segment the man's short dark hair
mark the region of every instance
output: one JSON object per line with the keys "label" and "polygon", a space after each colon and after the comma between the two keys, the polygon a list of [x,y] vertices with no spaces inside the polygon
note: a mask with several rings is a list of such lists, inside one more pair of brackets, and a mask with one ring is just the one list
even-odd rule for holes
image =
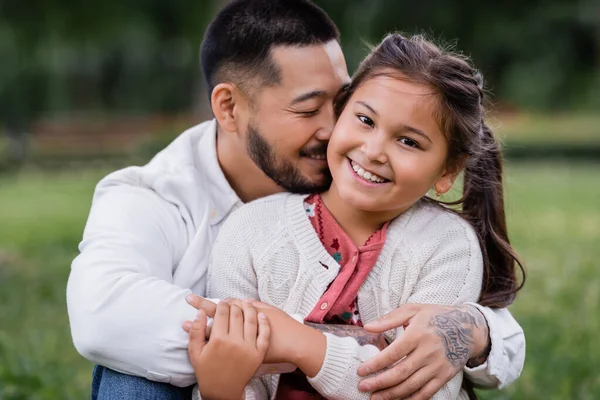
{"label": "man's short dark hair", "polygon": [[323,44],[333,40],[339,41],[339,32],[335,24],[323,10],[308,0],[234,0],[221,10],[207,28],[201,47],[201,60],[202,68],[209,92],[209,97],[216,85],[223,82],[231,82],[241,86],[247,85],[270,86],[277,85],[281,79],[280,72],[270,56],[271,49],[276,46],[306,46]]}

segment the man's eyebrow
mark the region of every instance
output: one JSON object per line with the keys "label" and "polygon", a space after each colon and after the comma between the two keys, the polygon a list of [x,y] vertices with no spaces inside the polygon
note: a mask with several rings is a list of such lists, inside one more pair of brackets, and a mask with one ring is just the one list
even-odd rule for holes
{"label": "man's eyebrow", "polygon": [[[431,143],[433,143],[430,137],[425,133],[419,129],[409,125],[401,125],[400,130],[403,131],[409,131],[421,136]],[[378,117],[379,115],[375,109],[373,108],[365,102],[363,101],[357,101],[358,104],[360,104],[368,109],[374,114]]]}
{"label": "man's eyebrow", "polygon": [[310,99],[318,97],[322,97],[326,95],[326,92],[321,90],[315,90],[301,94],[292,100],[291,105],[295,105],[296,104],[301,103]]}

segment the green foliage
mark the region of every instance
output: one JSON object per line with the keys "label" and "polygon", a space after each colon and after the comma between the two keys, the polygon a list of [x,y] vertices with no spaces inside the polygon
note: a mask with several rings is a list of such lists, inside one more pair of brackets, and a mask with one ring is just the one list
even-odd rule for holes
{"label": "green foliage", "polygon": [[[512,241],[526,263],[528,279],[511,310],[524,328],[528,339],[526,365],[522,376],[514,385],[500,392],[479,391],[480,397],[485,400],[515,399],[582,400],[595,399],[600,390],[597,368],[600,350],[596,343],[597,333],[600,329],[600,276],[598,268],[600,231],[600,167],[594,164],[574,166],[517,164],[509,166],[507,174],[507,212]],[[89,396],[92,365],[77,354],[72,345],[66,311],[65,288],[71,261],[76,254],[96,182],[109,171],[104,170],[43,173],[27,170],[8,178],[0,178],[0,341],[0,399],[81,399]]]}
{"label": "green foliage", "polygon": [[[0,121],[23,124],[47,113],[96,109],[108,111],[145,112],[188,110],[204,96],[199,65],[199,47],[207,22],[227,0],[179,1],[134,1],[106,0],[92,7],[81,1],[70,2],[44,1],[34,7],[26,7],[22,1],[4,2],[0,5],[0,52],[3,61],[0,65]],[[496,100],[508,105],[531,110],[580,109],[595,110],[600,104],[600,3],[594,0],[551,0],[540,2],[494,2],[425,0],[417,2],[405,0],[317,0],[340,27],[349,67],[352,71],[366,52],[365,42],[377,43],[386,32],[397,30],[409,33],[426,31],[450,41],[458,38],[458,47],[471,56],[484,72]]]}

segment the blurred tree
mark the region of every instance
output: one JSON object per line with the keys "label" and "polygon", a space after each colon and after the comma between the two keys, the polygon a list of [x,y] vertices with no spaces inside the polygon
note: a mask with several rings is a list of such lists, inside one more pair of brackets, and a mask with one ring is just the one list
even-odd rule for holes
{"label": "blurred tree", "polygon": [[[0,122],[14,143],[21,143],[15,154],[22,154],[29,122],[47,114],[55,116],[65,113],[143,113],[172,112],[208,110],[200,73],[198,50],[206,24],[228,0],[104,0],[93,4],[82,0],[0,1]],[[484,72],[497,101],[510,107],[539,110],[592,109],[600,105],[600,2],[596,0],[542,0],[491,2],[480,2],[473,0],[422,0],[418,2],[403,0],[316,0],[339,25],[349,66],[352,71],[367,51],[366,42],[375,43],[388,31],[427,32],[447,40],[458,38],[458,47],[473,57],[475,62]]]}

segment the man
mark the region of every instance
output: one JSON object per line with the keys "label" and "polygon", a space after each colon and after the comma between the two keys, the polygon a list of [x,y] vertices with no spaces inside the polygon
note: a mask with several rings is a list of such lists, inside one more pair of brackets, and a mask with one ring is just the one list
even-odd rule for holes
{"label": "man", "polygon": [[[202,46],[202,66],[209,90],[214,119],[187,130],[144,167],[130,167],[107,176],[98,184],[78,257],[74,260],[66,294],[74,344],[82,355],[99,365],[95,370],[92,397],[104,399],[126,398],[185,399],[195,378],[187,353],[187,333],[180,328],[183,321],[193,319],[197,307],[207,308],[207,302],[190,293],[204,294],[209,253],[222,223],[240,204],[284,190],[300,193],[324,190],[331,182],[324,154],[335,121],[333,101],[349,80],[337,29],[325,13],[307,0],[236,0],[225,7],[208,27]],[[405,334],[362,368],[365,374],[407,357],[375,380],[364,381],[367,390],[380,390],[381,397],[429,398],[463,366],[473,383],[489,387],[503,387],[519,377],[524,357],[524,333],[508,312],[468,304],[457,308],[429,305],[410,305],[385,318],[382,327],[406,325]],[[460,358],[451,362],[444,339],[457,331],[464,335],[467,352]],[[447,331],[438,331],[429,323],[432,318],[451,314],[460,316],[452,319]]]}

